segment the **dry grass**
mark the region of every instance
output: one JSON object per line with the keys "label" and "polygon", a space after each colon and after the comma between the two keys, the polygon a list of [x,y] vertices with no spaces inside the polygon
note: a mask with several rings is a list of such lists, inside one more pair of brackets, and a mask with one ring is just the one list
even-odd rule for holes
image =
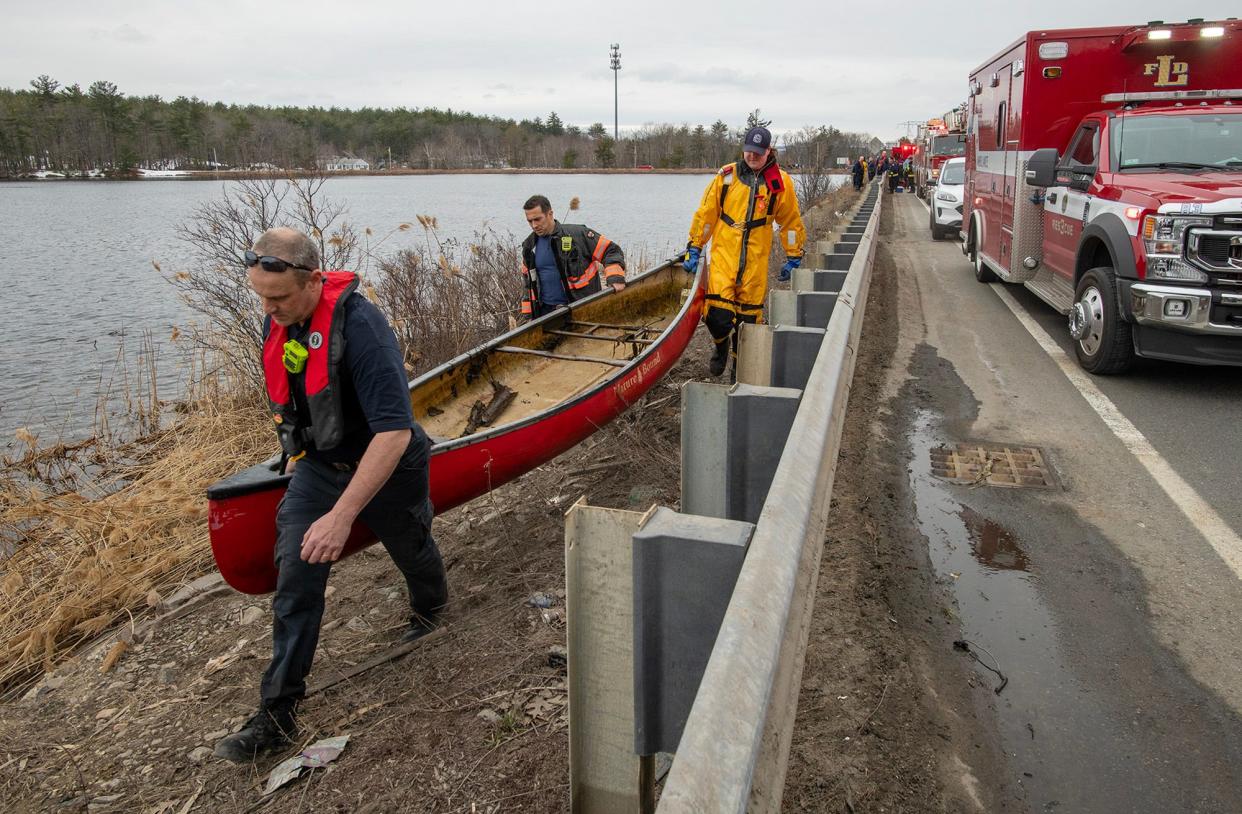
{"label": "dry grass", "polygon": [[[208,567],[211,558],[203,493],[207,486],[237,468],[238,462],[255,460],[272,445],[271,433],[255,405],[218,397],[201,400],[178,425],[150,436],[141,442],[142,459],[110,474],[118,488],[95,500],[76,490],[45,492],[20,465],[41,454],[32,449],[22,461],[9,462],[0,473],[0,537],[18,542],[0,575],[0,696],[9,697],[23,690],[73,648],[147,607]],[[64,450],[50,450],[52,458]]]}

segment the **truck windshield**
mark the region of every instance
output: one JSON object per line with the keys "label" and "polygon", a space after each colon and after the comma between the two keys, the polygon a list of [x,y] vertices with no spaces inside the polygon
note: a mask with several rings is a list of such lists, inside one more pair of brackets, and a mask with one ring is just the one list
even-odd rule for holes
{"label": "truck windshield", "polygon": [[946,165],[941,174],[939,179],[940,183],[948,185],[960,185],[964,183],[964,163],[952,163]]}
{"label": "truck windshield", "polygon": [[1205,169],[1232,168],[1242,170],[1242,114],[1204,114],[1150,115],[1118,118],[1111,132],[1111,151],[1120,170],[1141,169]]}
{"label": "truck windshield", "polygon": [[933,138],[932,151],[932,155],[964,156],[966,148],[965,141],[965,135],[955,135],[937,136]]}

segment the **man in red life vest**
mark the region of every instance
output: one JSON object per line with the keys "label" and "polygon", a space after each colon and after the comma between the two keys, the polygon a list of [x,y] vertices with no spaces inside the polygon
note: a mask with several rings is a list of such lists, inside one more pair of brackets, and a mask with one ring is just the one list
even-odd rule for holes
{"label": "man in red life vest", "polygon": [[354,294],[359,280],[352,272],[320,270],[316,242],[293,229],[279,228],[266,231],[245,255],[250,283],[265,312],[263,362],[267,394],[280,443],[294,474],[277,513],[277,587],[273,605],[273,657],[261,682],[261,708],[239,731],[218,741],[214,754],[239,763],[288,745],[296,731],[295,708],[304,694],[318,639],[330,567],[339,557],[355,520],[363,522],[381,541],[406,580],[412,613],[405,640],[415,639],[435,628],[449,597],[444,567],[431,533],[432,510],[428,480],[429,442],[413,419],[403,361],[393,331],[379,310],[364,297]]}

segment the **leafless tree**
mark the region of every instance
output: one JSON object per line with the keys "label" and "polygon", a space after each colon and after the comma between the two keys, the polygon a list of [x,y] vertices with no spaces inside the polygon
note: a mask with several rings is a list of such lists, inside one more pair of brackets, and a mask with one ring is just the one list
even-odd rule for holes
{"label": "leafless tree", "polygon": [[357,232],[345,221],[345,208],[327,199],[323,192],[324,178],[287,179],[270,177],[226,184],[220,199],[199,206],[188,220],[178,227],[178,237],[191,247],[193,263],[187,268],[161,270],[193,310],[208,320],[197,340],[223,363],[258,388],[263,378],[258,352],[262,341],[262,320],[258,302],[251,291],[242,257],[264,231],[280,225],[301,229],[319,242],[323,268],[350,268],[359,257]]}

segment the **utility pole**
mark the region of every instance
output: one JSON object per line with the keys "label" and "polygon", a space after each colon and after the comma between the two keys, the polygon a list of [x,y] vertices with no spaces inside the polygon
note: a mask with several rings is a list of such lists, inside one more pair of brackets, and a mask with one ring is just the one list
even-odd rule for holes
{"label": "utility pole", "polygon": [[618,81],[619,71],[621,67],[619,44],[615,43],[610,45],[610,66],[614,73],[614,141],[619,140],[618,96]]}

